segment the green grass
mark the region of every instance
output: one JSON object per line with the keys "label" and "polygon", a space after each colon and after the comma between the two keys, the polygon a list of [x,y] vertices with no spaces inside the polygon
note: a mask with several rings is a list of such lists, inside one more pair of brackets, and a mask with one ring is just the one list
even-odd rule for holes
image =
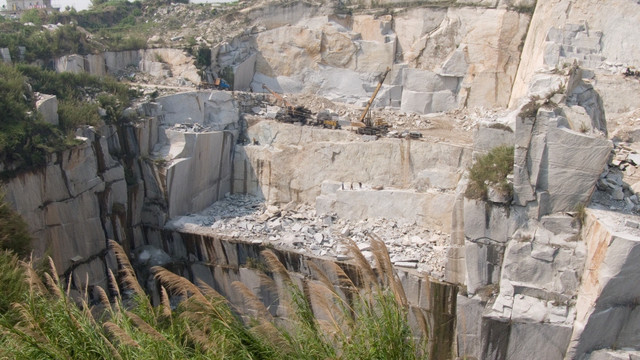
{"label": "green grass", "polygon": [[485,155],[479,157],[475,163],[469,170],[469,182],[465,194],[467,198],[474,199],[487,200],[488,188],[490,186],[508,197],[512,196],[512,186],[507,180],[507,175],[513,172],[514,158],[514,147],[502,145],[494,148]]}
{"label": "green grass", "polygon": [[[111,247],[119,264],[118,283],[115,276],[108,276],[108,290],[96,287],[96,298],[92,300],[86,294],[73,300],[63,283],[58,282],[53,265],[39,277],[30,267],[19,267],[15,256],[0,254],[0,269],[5,269],[2,280],[11,279],[0,283],[4,290],[12,286],[12,295],[0,303],[2,314],[0,318],[0,358],[23,359],[312,359],[411,359],[422,358],[416,351],[417,347],[408,325],[406,302],[398,297],[397,286],[388,283],[394,276],[386,263],[374,282],[357,290],[342,271],[340,286],[331,283],[315,266],[322,284],[307,281],[302,288],[288,273],[270,250],[262,252],[274,278],[281,277],[286,285],[279,301],[289,310],[286,319],[274,320],[262,304],[262,316],[244,321],[223,297],[206,284],[195,284],[160,267],[152,268],[160,287],[160,306],[153,307],[138,282],[122,247],[111,241]],[[257,299],[243,284],[233,283],[248,300]],[[317,319],[313,313],[319,309],[329,312],[329,322]],[[173,308],[169,301],[171,295],[182,301]],[[343,291],[349,294],[349,302],[338,294]],[[134,294],[127,297],[121,295],[125,289]],[[370,268],[362,270],[365,277],[372,273]],[[15,305],[8,306],[7,301],[15,301]]]}
{"label": "green grass", "polygon": [[[15,66],[7,65],[3,63],[0,67],[0,113],[4,115],[0,121],[0,159],[8,168],[1,176],[8,177],[18,171],[36,168],[46,163],[48,154],[63,150],[75,144],[74,135],[76,128],[82,125],[99,125],[104,122],[117,124],[130,121],[119,116],[124,108],[128,107],[136,93],[114,79],[106,77],[102,78],[89,75],[85,73],[59,73],[34,66],[20,64]],[[59,126],[44,123],[35,108],[35,91],[42,93],[56,95],[59,103]],[[101,118],[98,114],[98,107],[104,108],[107,112],[107,118]]]}

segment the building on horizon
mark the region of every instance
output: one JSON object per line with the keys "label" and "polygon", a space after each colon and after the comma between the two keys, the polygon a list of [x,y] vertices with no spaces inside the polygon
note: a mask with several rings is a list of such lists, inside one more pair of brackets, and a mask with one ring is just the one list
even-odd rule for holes
{"label": "building on horizon", "polygon": [[16,14],[26,10],[33,9],[37,9],[56,10],[52,7],[51,0],[7,0],[6,7],[3,7],[2,12]]}

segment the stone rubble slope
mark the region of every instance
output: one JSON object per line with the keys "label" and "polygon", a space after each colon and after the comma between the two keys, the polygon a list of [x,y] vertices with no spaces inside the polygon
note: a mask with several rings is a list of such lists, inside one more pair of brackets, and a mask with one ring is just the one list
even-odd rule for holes
{"label": "stone rubble slope", "polygon": [[370,250],[368,235],[374,234],[384,241],[388,248],[392,262],[397,266],[417,270],[437,278],[443,277],[446,246],[448,240],[446,234],[428,229],[406,221],[397,221],[380,218],[374,219],[348,220],[332,215],[319,216],[311,205],[289,203],[282,206],[268,205],[261,199],[251,196],[236,194],[229,194],[201,212],[172,219],[165,227],[170,230],[209,235],[225,236],[240,240],[261,244],[268,244],[276,247],[321,257],[331,257],[340,261],[349,260],[346,244],[347,239],[354,240],[369,262],[373,262],[373,255]]}

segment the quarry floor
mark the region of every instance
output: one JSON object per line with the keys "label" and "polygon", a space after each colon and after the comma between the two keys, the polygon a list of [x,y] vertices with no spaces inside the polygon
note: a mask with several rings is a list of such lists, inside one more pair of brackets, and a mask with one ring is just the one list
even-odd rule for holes
{"label": "quarry floor", "polygon": [[280,207],[266,204],[260,199],[249,195],[229,194],[224,199],[218,201],[200,213],[179,217],[169,222],[166,227],[172,230],[197,234],[229,236],[238,240],[271,245],[278,248],[295,251],[318,257],[326,257],[341,261],[349,260],[346,244],[350,239],[356,243],[368,261],[373,262],[373,255],[369,250],[369,235],[377,236],[385,242],[394,266],[413,269],[440,279],[443,275],[449,234],[424,228],[411,223],[406,223],[383,219],[365,219],[358,221],[350,221],[333,216],[317,216],[315,210],[310,205],[290,203]]}

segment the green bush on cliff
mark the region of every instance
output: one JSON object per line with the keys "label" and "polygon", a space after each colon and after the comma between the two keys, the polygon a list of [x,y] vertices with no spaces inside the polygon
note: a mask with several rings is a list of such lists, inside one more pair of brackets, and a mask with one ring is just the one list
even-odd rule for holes
{"label": "green bush on cliff", "polygon": [[[52,31],[44,29],[38,26],[27,26],[17,22],[0,23],[0,47],[4,47],[9,48],[13,61],[17,61],[32,62],[38,60],[48,61],[57,56],[76,53],[79,54],[86,54],[93,50],[92,45],[88,40],[86,34],[74,25],[63,25]],[[24,58],[20,56],[19,45],[25,48]]]}
{"label": "green bush on cliff", "polygon": [[1,116],[0,121],[0,162],[10,165],[14,168],[29,168],[43,164],[46,159],[47,153],[60,149],[64,142],[64,138],[58,129],[41,121],[35,110],[35,103],[33,95],[25,78],[22,73],[12,66],[0,64],[0,112]]}
{"label": "green bush on cliff", "polygon": [[[125,84],[118,83],[115,79],[91,76],[85,73],[59,73],[34,66],[20,64],[16,66],[0,63],[0,141],[0,161],[7,166],[3,176],[10,175],[16,171],[34,168],[44,164],[49,153],[62,150],[75,143],[73,133],[79,125],[99,125],[103,120],[97,113],[100,105],[107,110],[107,122],[115,123],[121,120],[119,115],[131,102],[131,97],[135,95]],[[59,118],[61,124],[57,127],[43,122],[36,111],[34,91],[57,96],[59,103]]]}
{"label": "green bush on cliff", "polygon": [[485,155],[479,157],[475,163],[469,170],[469,182],[465,194],[466,198],[486,200],[488,192],[490,186],[508,197],[512,194],[512,186],[507,180],[507,175],[513,172],[514,158],[514,147],[502,145],[494,148]]}

